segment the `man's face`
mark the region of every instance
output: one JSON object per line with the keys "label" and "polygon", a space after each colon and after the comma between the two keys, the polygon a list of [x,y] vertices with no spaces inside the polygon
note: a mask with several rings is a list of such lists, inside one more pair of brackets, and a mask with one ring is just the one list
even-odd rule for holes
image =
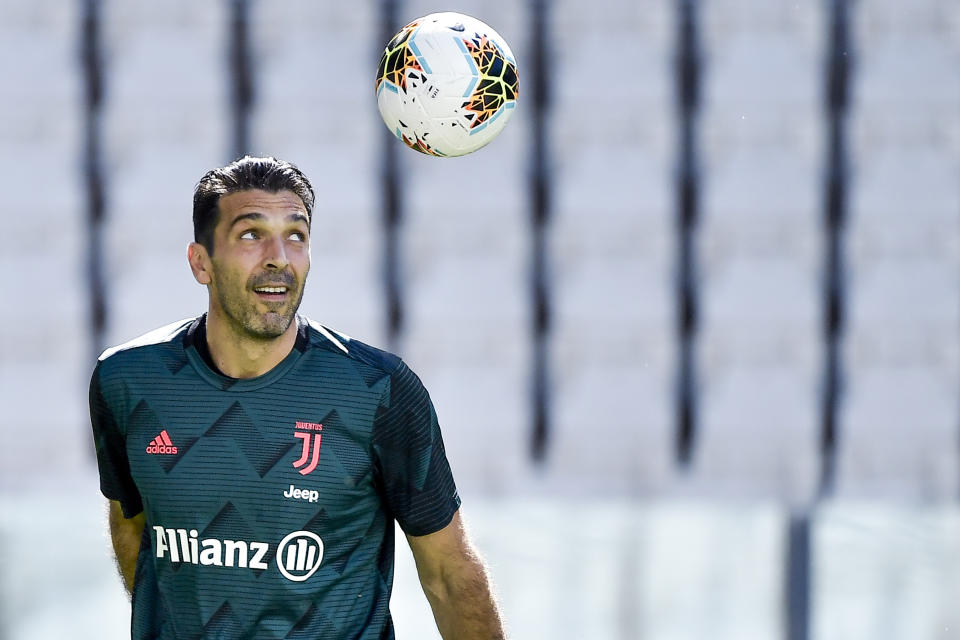
{"label": "man's face", "polygon": [[289,328],[301,301],[310,263],[309,230],[307,212],[300,198],[291,191],[272,193],[260,190],[249,190],[222,196],[219,201],[219,219],[214,230],[213,255],[208,257],[209,269],[210,311],[226,321],[239,336],[267,339],[279,337]]}

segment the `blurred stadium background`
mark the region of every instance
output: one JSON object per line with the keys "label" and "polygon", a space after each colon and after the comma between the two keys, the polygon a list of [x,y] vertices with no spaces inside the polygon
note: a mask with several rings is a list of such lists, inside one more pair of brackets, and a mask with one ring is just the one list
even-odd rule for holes
{"label": "blurred stadium background", "polygon": [[[129,610],[110,560],[86,412],[87,379],[99,349],[205,308],[205,292],[192,281],[186,262],[192,188],[204,171],[246,152],[277,155],[301,165],[318,190],[312,274],[302,311],[327,325],[402,354],[425,381],[437,406],[468,519],[495,576],[515,639],[910,640],[960,638],[960,263],[960,4],[955,0],[493,0],[315,2],[310,0],[3,0],[0,4],[0,120],[4,293],[0,371],[0,637],[14,640],[124,638]],[[479,153],[455,161],[421,157],[390,138],[375,109],[374,72],[384,42],[408,20],[438,10],[459,10],[488,22],[512,44],[521,72],[521,106],[501,137]],[[406,547],[400,543],[393,606],[399,638],[437,638]]]}

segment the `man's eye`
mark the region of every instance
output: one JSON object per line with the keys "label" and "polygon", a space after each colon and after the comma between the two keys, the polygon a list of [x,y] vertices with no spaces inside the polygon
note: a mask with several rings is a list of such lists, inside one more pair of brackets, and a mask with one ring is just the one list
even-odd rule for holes
{"label": "man's eye", "polygon": [[251,230],[245,232],[240,235],[240,239],[244,239],[255,240],[258,236],[256,232]]}
{"label": "man's eye", "polygon": [[306,234],[302,232],[293,232],[289,237],[294,240],[300,242],[306,242]]}

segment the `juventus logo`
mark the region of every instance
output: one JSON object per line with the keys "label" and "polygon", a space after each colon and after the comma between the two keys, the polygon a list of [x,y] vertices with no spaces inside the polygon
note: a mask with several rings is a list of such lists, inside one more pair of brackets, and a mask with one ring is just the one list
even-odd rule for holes
{"label": "juventus logo", "polygon": [[322,425],[315,423],[301,422],[297,421],[295,427],[295,437],[303,441],[301,458],[293,462],[293,467],[297,469],[301,475],[306,475],[314,471],[318,464],[321,447],[322,435]]}

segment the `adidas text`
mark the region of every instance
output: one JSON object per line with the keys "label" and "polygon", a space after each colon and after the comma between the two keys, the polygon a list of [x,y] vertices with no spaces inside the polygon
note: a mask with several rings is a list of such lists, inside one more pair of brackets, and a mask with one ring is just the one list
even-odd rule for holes
{"label": "adidas text", "polygon": [[156,445],[152,444],[146,448],[146,453],[155,454],[177,454],[179,449],[175,446]]}

